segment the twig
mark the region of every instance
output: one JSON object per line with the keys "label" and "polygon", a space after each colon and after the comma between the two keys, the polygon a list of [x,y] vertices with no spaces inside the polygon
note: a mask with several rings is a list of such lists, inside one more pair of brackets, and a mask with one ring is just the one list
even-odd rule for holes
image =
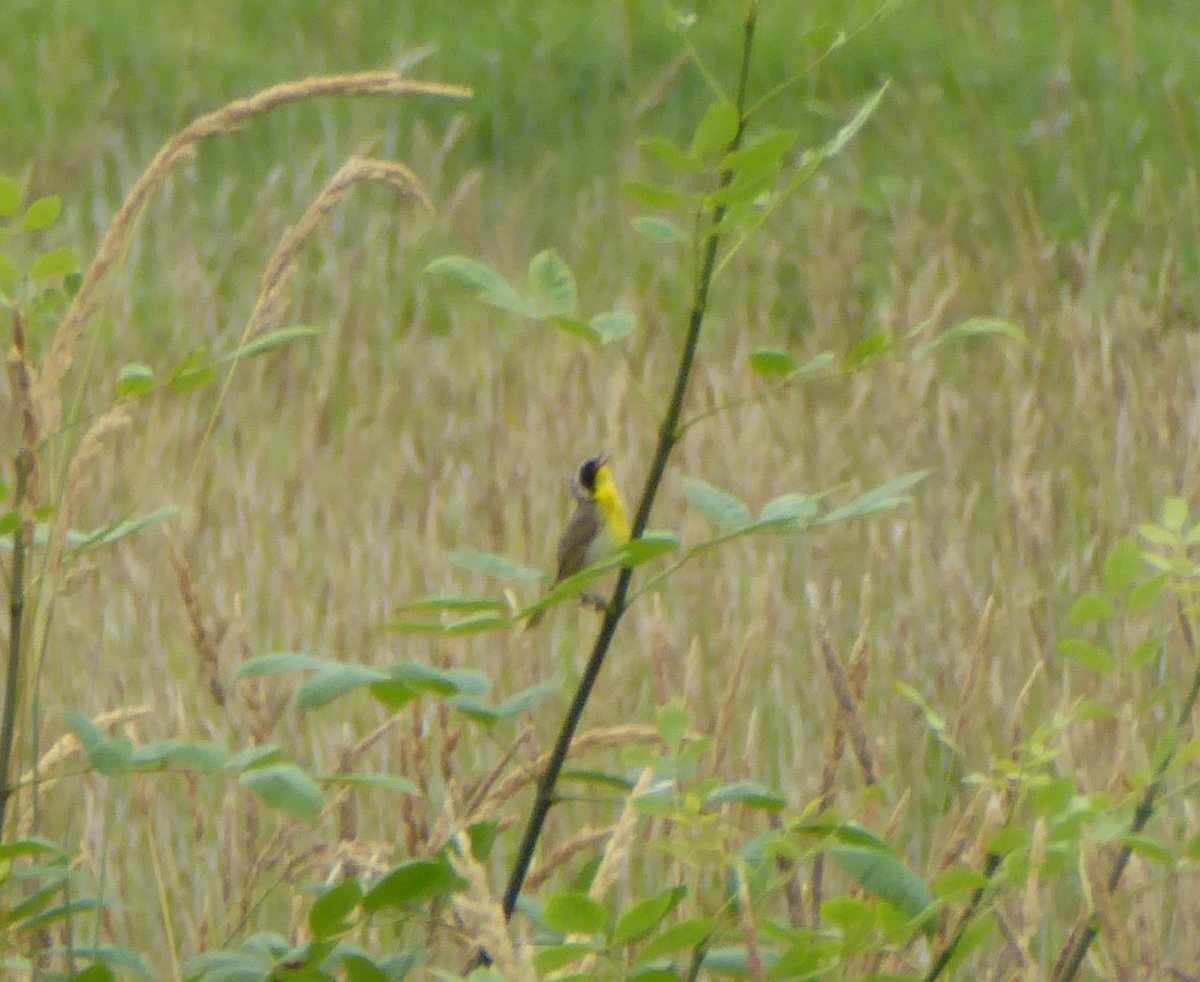
{"label": "twig", "polygon": [[[547,816],[555,798],[555,788],[572,740],[623,614],[633,571],[623,567],[590,656],[564,720],[549,761],[539,780],[535,800],[512,869],[503,902],[505,916],[510,917],[516,906]],[[672,396],[660,427],[657,445],[630,536],[636,540],[644,532],[670,455],[679,437],[678,428],[708,303],[708,294],[715,268],[721,226],[727,207],[719,203],[713,208],[708,226],[703,261],[690,312],[688,330],[681,355]],[[740,146],[745,130],[745,107],[751,50],[756,20],[756,2],[751,1],[744,26],[742,56],[736,100],[738,126],[728,148],[731,152]],[[731,171],[722,171],[718,181],[718,189],[727,188],[732,180]],[[479,962],[487,962],[487,953],[480,951]]]}

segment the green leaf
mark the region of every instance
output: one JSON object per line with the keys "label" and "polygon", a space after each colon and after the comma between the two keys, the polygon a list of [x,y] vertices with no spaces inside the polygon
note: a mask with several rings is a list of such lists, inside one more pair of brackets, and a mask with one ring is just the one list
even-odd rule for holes
{"label": "green leaf", "polygon": [[1133,853],[1144,856],[1170,868],[1175,866],[1175,857],[1171,850],[1155,839],[1143,834],[1128,833],[1121,837],[1121,842],[1130,848]]}
{"label": "green leaf", "polygon": [[672,748],[678,746],[688,734],[692,724],[691,716],[686,707],[678,702],[673,702],[660,708],[657,715],[658,729],[663,743]]}
{"label": "green leaf", "polygon": [[153,368],[143,363],[126,363],[118,372],[116,383],[116,393],[119,398],[136,398],[152,390],[155,384]]}
{"label": "green leaf", "polygon": [[[911,920],[925,913],[934,899],[923,880],[905,865],[888,850],[835,846],[828,851],[833,860],[868,893],[890,904]],[[931,933],[936,924],[927,920],[923,927],[926,934]]]}
{"label": "green leaf", "polygon": [[30,232],[39,231],[48,227],[56,221],[62,211],[62,201],[60,195],[50,195],[36,200],[27,208],[21,220],[21,227],[23,231]]}
{"label": "green leaf", "polygon": [[54,279],[60,278],[78,270],[80,263],[79,251],[70,247],[61,247],[43,253],[36,258],[31,267],[29,274],[33,280]]}
{"label": "green leaf", "polygon": [[703,169],[703,164],[694,158],[667,137],[659,136],[637,141],[639,147],[647,154],[677,173],[697,173]]}
{"label": "green leaf", "polygon": [[700,160],[713,154],[727,149],[735,137],[738,127],[738,113],[734,104],[727,100],[721,100],[711,105],[698,124],[693,137],[689,153],[690,157]]}
{"label": "green leaf", "polygon": [[236,673],[234,678],[277,674],[294,671],[326,670],[337,667],[340,663],[327,659],[318,658],[304,653],[292,652],[275,652],[254,657],[243,663]]}
{"label": "green leaf", "polygon": [[1110,674],[1114,668],[1114,659],[1112,654],[1106,649],[1090,641],[1079,638],[1067,638],[1059,641],[1057,647],[1059,654],[1067,658],[1074,660],[1100,674]]}
{"label": "green leaf", "polygon": [[448,559],[451,564],[470,571],[484,574],[501,580],[512,580],[535,581],[543,578],[542,572],[517,563],[500,556],[467,548],[459,548],[449,553]]}
{"label": "green leaf", "polygon": [[545,977],[549,973],[556,972],[579,961],[597,950],[595,944],[583,942],[571,942],[567,943],[539,947],[533,959],[534,965],[540,977]]}
{"label": "green leaf", "polygon": [[448,636],[461,636],[479,633],[492,630],[506,629],[512,625],[512,620],[505,615],[487,614],[478,614],[447,622],[443,627],[443,633]]}
{"label": "green leaf", "polygon": [[1116,542],[1110,550],[1105,563],[1104,580],[1106,589],[1113,593],[1125,593],[1133,587],[1135,578],[1142,567],[1141,550],[1132,538],[1122,538]]}
{"label": "green leaf", "polygon": [[208,741],[192,743],[171,739],[146,743],[132,752],[129,762],[135,771],[150,771],[168,768],[201,773],[214,774],[223,770],[227,764],[228,754],[222,746]]}
{"label": "green leaf", "polygon": [[296,342],[318,336],[321,332],[317,329],[305,326],[292,326],[269,332],[241,347],[234,352],[221,359],[223,363],[252,357],[270,352]]}
{"label": "green leaf", "polygon": [[1188,507],[1186,501],[1179,497],[1168,497],[1164,502],[1162,510],[1161,526],[1171,532],[1177,534],[1181,532],[1188,519]]}
{"label": "green leaf", "polygon": [[756,174],[775,167],[781,163],[784,157],[798,142],[800,134],[799,129],[787,129],[768,134],[744,147],[729,153],[721,160],[718,170],[730,171],[736,174]]}
{"label": "green leaf", "polygon": [[651,931],[679,904],[686,894],[686,887],[680,886],[662,892],[632,905],[618,917],[611,936],[610,943],[615,946],[625,945],[640,939]]}
{"label": "green leaf", "polygon": [[577,307],[576,284],[571,270],[554,250],[544,250],[533,257],[529,264],[528,281],[533,300],[542,316],[571,316]]}
{"label": "green leaf", "polygon": [[352,926],[349,922],[350,916],[359,905],[362,899],[362,889],[356,880],[350,879],[328,889],[315,901],[309,912],[308,921],[313,938],[318,940],[337,936],[345,932]]}
{"label": "green leaf", "polygon": [[851,119],[840,128],[834,138],[821,147],[817,156],[822,161],[840,153],[857,134],[874,113],[891,83],[890,79],[884,82],[876,92],[866,99]]}
{"label": "green leaf", "polygon": [[1026,347],[1030,345],[1025,333],[1017,326],[1005,320],[993,318],[972,318],[944,332],[934,339],[917,346],[913,353],[926,355],[969,339],[984,336],[998,336],[1015,342]]}
{"label": "green leaf", "polygon": [[737,528],[748,524],[751,519],[749,508],[734,496],[700,479],[694,478],[685,478],[683,482],[684,495],[689,504],[715,524],[722,527]]}
{"label": "green leaf", "polygon": [[631,224],[636,233],[652,243],[668,245],[687,243],[688,236],[681,227],[674,222],[658,216],[647,215],[633,217]]}
{"label": "green leaf", "polygon": [[882,357],[891,348],[891,340],[886,332],[879,330],[865,336],[852,345],[843,360],[843,364],[846,369],[855,369],[871,363]]}
{"label": "green leaf", "polygon": [[390,675],[367,666],[343,663],[319,672],[303,684],[297,696],[297,705],[299,709],[310,710],[325,705],[358,688],[366,687],[375,683],[389,681]]}
{"label": "green leaf", "polygon": [[526,714],[542,701],[547,698],[558,694],[561,689],[560,683],[556,678],[538,683],[511,696],[500,704],[496,710],[497,719],[508,720]]}
{"label": "green leaf", "polygon": [[391,665],[388,670],[389,678],[402,683],[418,691],[426,691],[445,696],[461,693],[477,695],[488,691],[491,683],[487,676],[479,672],[464,670],[441,670],[416,662],[408,662]]}
{"label": "green leaf", "polygon": [[1132,589],[1127,605],[1130,613],[1137,613],[1158,602],[1169,580],[1168,574],[1158,573],[1143,581]]}
{"label": "green leaf", "polygon": [[806,495],[791,493],[777,497],[768,502],[763,508],[758,519],[753,525],[757,528],[806,528],[817,516],[819,509],[817,498]]}
{"label": "green leaf", "polygon": [[458,882],[458,878],[444,861],[420,859],[402,863],[391,870],[365,894],[362,900],[363,909],[370,914],[385,908],[392,908],[420,902],[453,892]]}
{"label": "green leaf", "polygon": [[607,345],[622,339],[632,333],[635,325],[634,315],[621,311],[613,311],[598,315],[591,320],[589,326],[594,331],[602,345]]}
{"label": "green leaf", "polygon": [[867,492],[847,505],[828,513],[820,519],[818,524],[824,525],[864,517],[909,503],[912,499],[905,492],[928,477],[933,471],[923,470],[908,474],[879,486]]}
{"label": "green leaf", "polygon": [[636,567],[679,548],[679,539],[674,533],[667,531],[646,532],[640,537],[627,543],[620,551],[618,566]]}
{"label": "green leaf", "polygon": [[791,356],[784,352],[772,349],[758,349],[749,355],[749,365],[757,373],[770,376],[787,375],[794,371],[796,367],[796,362]]}
{"label": "green leaf", "polygon": [[1107,620],[1115,615],[1116,611],[1112,602],[1104,595],[1097,593],[1088,593],[1078,598],[1070,610],[1068,618],[1071,623],[1076,626]]}
{"label": "green leaf", "polygon": [[84,751],[90,766],[106,776],[117,776],[128,772],[133,749],[131,741],[124,737],[111,738],[95,723],[89,718],[75,711],[68,711],[64,714],[66,726],[79,742]]}
{"label": "green leaf", "polygon": [[271,744],[248,747],[231,756],[227,761],[226,770],[235,773],[271,764],[282,759],[282,753],[278,745]]}
{"label": "green leaf", "polygon": [[15,509],[11,509],[0,514],[0,536],[6,537],[11,536],[19,530],[21,526],[21,514],[19,510]]}
{"label": "green leaf", "polygon": [[311,822],[317,821],[324,803],[324,798],[320,787],[309,775],[293,764],[280,763],[263,766],[244,771],[239,778],[239,782],[258,796],[270,807],[286,814]]}
{"label": "green leaf", "polygon": [[102,528],[86,535],[76,548],[80,550],[85,548],[98,547],[109,545],[129,536],[164,523],[179,516],[182,510],[177,507],[166,506],[141,517],[124,521],[112,526]]}
{"label": "green leaf", "polygon": [[421,789],[413,782],[407,779],[393,774],[361,773],[345,774],[336,773],[321,776],[321,783],[391,791],[419,796],[423,796]]}
{"label": "green leaf", "polygon": [[21,198],[21,187],[16,180],[6,175],[0,175],[0,218],[7,219],[15,215],[20,208]]}
{"label": "green leaf", "polygon": [[734,803],[772,811],[782,810],[787,804],[787,799],[777,791],[755,782],[744,781],[722,786],[709,793],[703,801],[707,808],[729,803]]}
{"label": "green leaf", "polygon": [[424,274],[440,277],[456,287],[471,293],[484,303],[521,316],[532,317],[539,316],[538,311],[529,301],[525,300],[503,276],[485,264],[462,256],[445,256],[431,262],[423,270]]}
{"label": "green leaf", "polygon": [[640,964],[651,962],[661,957],[687,950],[694,950],[711,937],[714,930],[714,922],[712,918],[703,917],[684,920],[667,928],[661,933],[645,942],[639,949],[635,958],[635,963]]}
{"label": "green leaf", "polygon": [[591,325],[573,317],[557,316],[546,318],[548,323],[570,335],[594,345],[599,345],[602,339]]}
{"label": "green leaf", "polygon": [[53,856],[55,861],[64,861],[68,859],[68,854],[61,846],[49,840],[36,836],[32,836],[5,843],[0,843],[0,862],[7,862],[16,857],[37,855],[44,856]]}
{"label": "green leaf", "polygon": [[402,611],[420,611],[487,612],[500,612],[506,609],[504,602],[490,597],[468,597],[452,595],[434,595],[403,604],[398,609]]}
{"label": "green leaf", "polygon": [[602,931],[607,923],[609,911],[605,905],[584,893],[576,891],[566,891],[553,894],[547,899],[542,912],[542,922],[551,929],[566,934],[574,933],[593,934]]}
{"label": "green leaf", "polygon": [[166,382],[175,392],[184,393],[199,388],[216,378],[216,367],[205,350],[197,350],[187,355],[172,368]]}
{"label": "green leaf", "polygon": [[650,209],[683,209],[689,206],[689,198],[674,188],[642,181],[629,181],[622,184],[620,189],[623,194],[642,207]]}

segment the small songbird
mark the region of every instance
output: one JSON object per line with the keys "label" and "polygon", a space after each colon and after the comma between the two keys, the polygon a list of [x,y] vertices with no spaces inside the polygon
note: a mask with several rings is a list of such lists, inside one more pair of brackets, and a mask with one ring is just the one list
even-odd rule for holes
{"label": "small songbird", "polygon": [[[630,536],[630,526],[625,505],[616,484],[607,458],[602,454],[582,462],[572,481],[572,493],[577,503],[576,509],[558,544],[555,584],[596,562],[605,559],[627,542]],[[526,627],[533,628],[539,623],[545,611],[540,611],[530,617]]]}

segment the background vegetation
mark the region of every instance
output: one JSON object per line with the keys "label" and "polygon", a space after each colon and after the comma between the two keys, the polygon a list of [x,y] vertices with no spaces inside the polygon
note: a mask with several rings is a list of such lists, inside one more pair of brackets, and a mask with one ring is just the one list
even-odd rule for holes
{"label": "background vegetation", "polygon": [[[401,65],[413,76],[473,86],[474,101],[331,100],[287,107],[201,146],[142,215],[65,382],[68,429],[112,404],[121,365],[145,362],[161,377],[191,351],[234,351],[273,246],[350,154],[403,159],[425,184],[433,214],[383,188],[348,195],[305,251],[291,289],[292,320],[320,326],[318,337],[242,364],[212,437],[195,456],[220,388],[154,392],[137,403],[131,426],[89,464],[73,526],[88,530],[177,504],[181,517],[88,557],[56,606],[20,758],[22,772],[64,733],[64,714],[127,710],[133,739],[211,740],[232,750],[269,743],[313,773],[331,773],[349,753],[357,769],[411,779],[424,799],[385,788],[360,794],[351,835],[334,815],[313,827],[261,811],[238,783],[193,776],[70,779],[47,787],[34,828],[70,849],[90,889],[121,899],[87,924],[92,938],[138,949],[155,977],[176,975],[187,956],[265,927],[283,932],[297,900],[341,861],[368,870],[425,843],[443,808],[506,758],[526,764],[547,748],[594,629],[594,615],[564,606],[538,631],[438,640],[379,632],[405,602],[428,594],[484,592],[486,581],[447,562],[449,550],[468,546],[546,568],[568,507],[563,482],[581,456],[606,449],[629,493],[639,487],[669,386],[689,291],[690,256],[638,238],[621,181],[665,177],[637,140],[662,133],[685,143],[711,97],[662,6],[629,2],[437,4],[239,2],[11,0],[0,14],[0,172],[18,177],[29,198],[60,192],[64,215],[51,229],[5,244],[12,250],[75,246],[89,258],[119,203],[165,139],[199,114],[283,79]],[[805,146],[825,141],[886,78],[894,80],[879,110],[852,145],[774,215],[719,279],[689,404],[693,414],[760,390],[746,357],[760,347],[842,359],[925,324],[935,333],[976,315],[1019,323],[1031,345],[976,344],[925,357],[891,357],[715,415],[687,432],[650,525],[696,543],[712,531],[684,498],[682,479],[699,476],[757,507],[783,493],[831,491],[838,502],[898,475],[931,468],[908,508],[803,535],[742,540],[689,565],[666,588],[641,598],[623,625],[584,727],[658,726],[662,707],[681,702],[695,731],[718,736],[710,773],[778,788],[797,813],[820,797],[838,712],[813,634],[813,591],[840,659],[859,641],[861,704],[879,774],[872,787],[847,759],[836,772],[836,811],[885,837],[912,868],[933,878],[954,834],[979,837],[989,809],[978,780],[1018,746],[1052,747],[1046,773],[1117,801],[1144,785],[1194,666],[1166,604],[1090,632],[1078,597],[1103,588],[1109,551],[1172,496],[1194,497],[1198,463],[1194,334],[1200,234],[1196,47],[1185,2],[925,3],[768,3],[750,88],[761,93],[811,64],[762,121],[800,127]],[[1136,854],[1091,967],[1100,977],[1157,977],[1200,964],[1192,916],[1200,896],[1187,846],[1200,831],[1185,757],[1151,833],[1168,847]],[[483,728],[436,704],[416,703],[397,717],[360,694],[313,713],[296,710],[293,677],[233,680],[250,656],[296,651],[372,667],[408,660],[488,674],[497,700],[551,678],[563,686],[524,719]],[[477,256],[519,280],[530,257],[549,246],[574,268],[583,308],[634,313],[636,332],[603,350],[448,292],[419,270],[447,251]],[[1046,975],[1095,887],[1070,876],[996,915],[1025,944],[1026,960],[981,948],[984,967]],[[546,850],[615,820],[624,796],[586,786],[552,815]],[[632,898],[677,881],[686,859],[664,845],[625,869],[618,889]],[[693,40],[718,78],[733,77],[735,21],[701,9]],[[507,808],[488,868],[501,882],[527,796]],[[41,359],[62,309],[30,310],[30,357]],[[1084,632],[1116,659],[1086,665],[1059,641]],[[635,773],[639,758],[613,745],[581,766]],[[1079,833],[1085,869],[1108,841],[1091,829]],[[595,853],[594,842],[554,874],[569,884]],[[21,439],[5,389],[4,459]],[[729,819],[741,838],[765,827],[758,812]],[[722,892],[715,873],[694,889]]]}

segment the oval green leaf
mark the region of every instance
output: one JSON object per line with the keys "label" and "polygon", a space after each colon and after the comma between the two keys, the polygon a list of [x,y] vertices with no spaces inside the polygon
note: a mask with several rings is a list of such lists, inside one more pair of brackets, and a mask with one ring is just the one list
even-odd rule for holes
{"label": "oval green leaf", "polygon": [[544,250],[533,257],[529,264],[528,281],[531,294],[541,316],[571,316],[577,307],[577,294],[574,276],[564,260],[553,250]]}
{"label": "oval green leaf", "polygon": [[542,921],[547,927],[565,934],[571,933],[592,934],[602,931],[607,923],[609,914],[608,907],[584,893],[576,891],[565,891],[551,895],[545,903],[542,914]]}
{"label": "oval green leaf", "polygon": [[325,801],[319,785],[300,768],[292,764],[281,763],[263,766],[244,771],[239,778],[239,782],[258,796],[270,807],[283,813],[311,822],[316,822]]}
{"label": "oval green leaf", "polygon": [[364,895],[362,902],[363,909],[370,914],[384,908],[397,907],[421,902],[434,897],[452,893],[459,880],[445,862],[428,859],[419,859],[406,862],[395,867]]}
{"label": "oval green leaf", "polygon": [[52,225],[60,215],[62,208],[62,198],[56,194],[36,199],[26,210],[21,220],[22,231],[31,232],[39,231]]}
{"label": "oval green leaf", "polygon": [[737,498],[709,483],[697,478],[685,478],[683,482],[684,495],[689,504],[715,524],[722,527],[737,528],[748,524],[751,519],[749,508]]}

